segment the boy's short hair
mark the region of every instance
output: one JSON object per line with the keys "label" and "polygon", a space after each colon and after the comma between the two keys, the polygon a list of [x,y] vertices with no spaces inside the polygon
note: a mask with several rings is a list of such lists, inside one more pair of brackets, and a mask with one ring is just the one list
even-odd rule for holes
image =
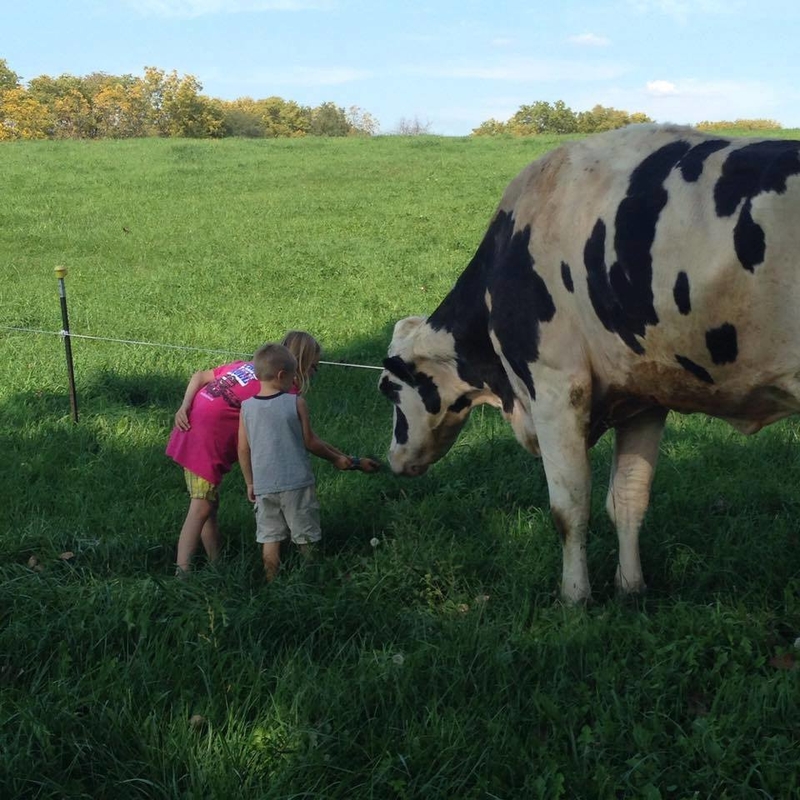
{"label": "boy's short hair", "polygon": [[274,379],[281,370],[294,373],[297,368],[297,361],[293,354],[283,345],[276,343],[268,343],[263,345],[254,353],[253,360],[254,370],[258,380],[267,381]]}

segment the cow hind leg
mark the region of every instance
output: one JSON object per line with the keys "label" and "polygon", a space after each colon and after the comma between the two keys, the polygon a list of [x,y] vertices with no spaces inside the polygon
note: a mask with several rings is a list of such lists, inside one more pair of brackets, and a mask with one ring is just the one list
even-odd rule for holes
{"label": "cow hind leg", "polygon": [[639,542],[639,531],[649,503],[650,491],[658,457],[660,443],[667,414],[666,409],[656,408],[642,413],[618,426],[616,430],[615,449],[606,504],[606,509],[617,530],[619,549],[618,563],[615,580],[618,591],[628,594],[644,591],[645,585],[640,561]]}

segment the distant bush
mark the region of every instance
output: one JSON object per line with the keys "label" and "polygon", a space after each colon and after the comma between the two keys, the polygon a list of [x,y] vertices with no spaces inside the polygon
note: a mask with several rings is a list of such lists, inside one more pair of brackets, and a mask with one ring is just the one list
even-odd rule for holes
{"label": "distant bush", "polygon": [[738,119],[734,121],[705,121],[699,122],[696,126],[699,130],[716,131],[728,129],[763,130],[780,130],[782,127],[780,123],[774,120],[766,119]]}
{"label": "distant bush", "polygon": [[559,99],[552,104],[546,101],[537,101],[531,104],[521,106],[518,110],[506,123],[493,119],[486,121],[472,131],[473,136],[492,136],[506,134],[521,136],[548,134],[593,133],[620,128],[632,123],[652,122],[646,114],[639,112],[630,113],[625,111],[599,105],[594,106],[590,111],[575,112]]}

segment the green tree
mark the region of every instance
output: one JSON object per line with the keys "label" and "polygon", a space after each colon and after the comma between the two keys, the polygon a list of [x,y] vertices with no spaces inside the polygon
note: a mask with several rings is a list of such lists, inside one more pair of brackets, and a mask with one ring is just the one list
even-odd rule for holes
{"label": "green tree", "polygon": [[21,87],[21,80],[19,75],[8,67],[6,59],[0,59],[0,92],[12,89],[16,89]]}
{"label": "green tree", "polygon": [[245,97],[230,101],[216,101],[223,123],[223,135],[228,136],[258,138],[265,137],[265,125],[256,102],[251,97]]}
{"label": "green tree", "polygon": [[490,119],[481,123],[478,127],[473,129],[471,134],[475,136],[493,136],[506,134],[509,132],[507,124],[491,117]]}
{"label": "green tree", "polygon": [[263,122],[265,134],[268,138],[285,137],[304,137],[311,129],[311,109],[299,105],[293,101],[287,101],[275,95],[267,98],[257,101],[256,106]]}
{"label": "green tree", "polygon": [[312,110],[309,134],[317,136],[330,136],[335,137],[348,135],[350,127],[343,109],[330,102],[325,102]]}
{"label": "green tree", "polygon": [[515,114],[505,123],[492,119],[484,122],[472,131],[472,135],[496,135],[504,133],[519,135],[591,133],[618,128],[632,123],[653,121],[640,111],[633,114],[597,104],[591,111],[574,113],[563,101],[559,100],[552,104],[546,101],[537,101],[531,104],[521,106]]}
{"label": "green tree", "polygon": [[578,128],[576,116],[572,110],[567,107],[563,101],[559,100],[552,105],[546,101],[537,101],[529,105],[522,105],[508,122],[508,126],[511,132],[519,135],[542,134],[563,134],[576,132]]}

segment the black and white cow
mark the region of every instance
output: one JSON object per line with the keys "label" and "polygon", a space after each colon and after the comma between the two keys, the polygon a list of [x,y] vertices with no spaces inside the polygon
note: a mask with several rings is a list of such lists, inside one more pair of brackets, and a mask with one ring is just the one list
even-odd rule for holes
{"label": "black and white cow", "polygon": [[704,413],[727,420],[746,434],[800,410],[800,141],[727,139],[680,127],[644,124],[563,145],[528,166],[509,184],[478,250],[450,292],[431,315],[398,321],[378,386],[394,404],[394,433],[388,460],[395,474],[419,475],[449,450],[474,406],[486,402],[501,410],[523,446],[543,459],[552,514],[563,543],[562,596],[575,603],[591,596],[585,548],[590,502],[589,447],[610,427],[616,431],[615,451],[606,507],[618,531],[619,555],[616,583],[623,593],[644,589],[638,541],[668,410]]}

